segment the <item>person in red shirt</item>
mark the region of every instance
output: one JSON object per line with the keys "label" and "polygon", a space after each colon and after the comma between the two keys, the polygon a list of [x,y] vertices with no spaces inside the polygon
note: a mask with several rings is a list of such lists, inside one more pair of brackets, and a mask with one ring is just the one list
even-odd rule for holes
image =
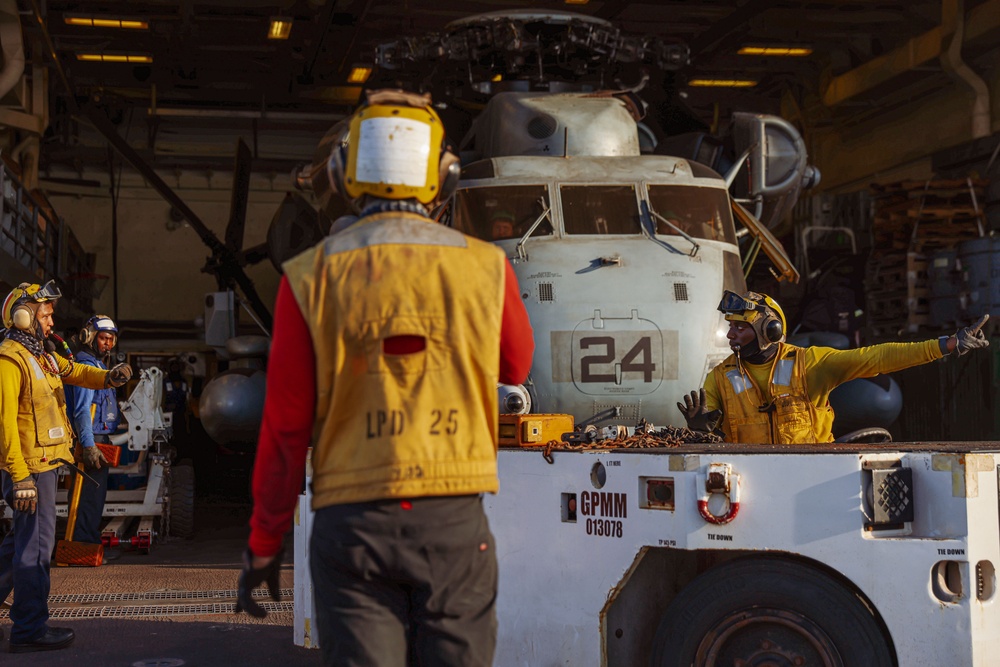
{"label": "person in red shirt", "polygon": [[[236,607],[260,616],[267,614],[249,595],[263,581],[276,597],[283,538],[290,526],[302,484],[308,447],[312,444],[313,529],[310,554],[319,639],[326,665],[406,664],[408,655],[419,664],[490,665],[495,647],[496,558],[480,495],[496,491],[497,383],[520,384],[527,378],[535,344],[514,271],[499,248],[431,221],[427,209],[452,193],[459,176],[457,159],[445,147],[439,120],[427,97],[392,91],[373,91],[334,145],[330,171],[334,187],[358,207],[359,219],[287,263],[277,296],[265,404],[253,477],[254,510]],[[412,155],[430,155],[428,167],[412,168]]]}

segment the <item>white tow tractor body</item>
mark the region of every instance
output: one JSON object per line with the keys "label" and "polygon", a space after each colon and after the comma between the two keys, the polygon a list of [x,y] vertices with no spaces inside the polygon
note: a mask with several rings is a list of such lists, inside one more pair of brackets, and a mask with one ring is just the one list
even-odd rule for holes
{"label": "white tow tractor body", "polygon": [[[995,567],[1000,560],[1000,514],[998,510],[999,443],[895,444],[884,445],[830,445],[803,447],[696,445],[657,449],[598,449],[552,452],[550,464],[538,447],[499,451],[501,493],[485,498],[500,565],[497,667],[569,665],[618,667],[648,665],[814,664],[884,666],[950,665],[976,667],[995,665],[1000,646]],[[316,646],[306,552],[311,513],[303,495],[296,530],[296,644]]]}

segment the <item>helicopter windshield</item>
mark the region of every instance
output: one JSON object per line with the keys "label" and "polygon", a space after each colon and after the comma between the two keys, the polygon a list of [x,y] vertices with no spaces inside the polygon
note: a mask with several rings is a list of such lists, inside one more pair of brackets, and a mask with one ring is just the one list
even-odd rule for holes
{"label": "helicopter windshield", "polygon": [[[671,185],[648,185],[649,200],[653,211],[693,238],[720,241],[736,244],[735,231],[727,192],[718,188]],[[677,235],[677,231],[672,228],[661,220],[656,220],[656,231],[657,235]]]}
{"label": "helicopter windshield", "polygon": [[560,189],[565,230],[567,234],[618,234],[637,235],[642,234],[635,185],[587,185],[567,186],[563,185]]}
{"label": "helicopter windshield", "polygon": [[[485,187],[463,189],[456,192],[452,209],[452,226],[463,233],[488,241],[492,241],[521,238],[548,207],[548,196],[547,187],[543,185],[527,185],[523,186]],[[532,237],[553,235],[553,230],[547,216],[532,232]]]}

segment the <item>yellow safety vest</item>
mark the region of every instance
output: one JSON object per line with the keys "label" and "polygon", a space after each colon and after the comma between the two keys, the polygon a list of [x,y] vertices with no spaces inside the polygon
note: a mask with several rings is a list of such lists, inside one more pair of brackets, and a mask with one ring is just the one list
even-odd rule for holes
{"label": "yellow safety vest", "polygon": [[[316,357],[317,401],[312,464],[313,508],[377,499],[497,492],[496,441],[498,424],[497,383],[506,257],[498,247],[474,239],[415,214],[391,212],[368,216],[284,264],[284,272],[310,330]],[[382,341],[393,336],[420,336],[427,343],[424,351],[402,355],[384,354]]]}
{"label": "yellow safety vest", "polygon": [[21,390],[18,400],[17,427],[22,455],[30,472],[35,473],[45,471],[62,465],[50,463],[52,459],[62,458],[73,462],[72,441],[73,435],[67,415],[64,389],[62,379],[58,376],[44,371],[36,358],[23,345],[7,338],[0,345],[0,355],[16,362],[21,372]]}
{"label": "yellow safety vest", "polygon": [[721,394],[724,414],[724,429],[727,441],[750,444],[799,444],[832,442],[833,409],[828,405],[819,408],[810,401],[805,378],[804,349],[779,342],[779,350],[773,360],[769,382],[771,401],[766,401],[763,393],[748,373],[741,374],[735,355],[731,355],[711,372],[715,374],[716,384]]}

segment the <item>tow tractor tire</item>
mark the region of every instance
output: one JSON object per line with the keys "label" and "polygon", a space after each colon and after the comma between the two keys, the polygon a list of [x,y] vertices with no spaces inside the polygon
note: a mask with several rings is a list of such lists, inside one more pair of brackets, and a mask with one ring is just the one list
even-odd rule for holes
{"label": "tow tractor tire", "polygon": [[892,437],[889,431],[880,427],[870,427],[853,431],[836,438],[834,442],[845,443],[878,444],[892,442]]}
{"label": "tow tractor tire", "polygon": [[894,665],[893,652],[872,612],[860,598],[831,576],[817,569],[789,559],[756,557],[725,562],[702,573],[677,595],[667,609],[654,638],[651,667],[729,667],[733,665],[802,665],[830,667],[890,667]]}
{"label": "tow tractor tire", "polygon": [[176,537],[189,538],[193,536],[194,530],[194,497],[195,485],[194,468],[190,465],[178,465],[171,467],[169,489],[170,515],[169,522],[171,535]]}

